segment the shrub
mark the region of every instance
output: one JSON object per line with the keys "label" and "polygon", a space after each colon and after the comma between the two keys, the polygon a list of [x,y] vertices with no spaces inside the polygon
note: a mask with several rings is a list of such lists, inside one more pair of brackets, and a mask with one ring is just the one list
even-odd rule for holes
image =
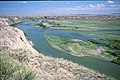
{"label": "shrub", "polygon": [[10,59],[6,58],[8,57],[2,56],[0,58],[0,80],[34,80],[35,78],[35,73],[33,72],[29,69],[26,68],[28,67],[23,66],[18,62],[14,60]]}

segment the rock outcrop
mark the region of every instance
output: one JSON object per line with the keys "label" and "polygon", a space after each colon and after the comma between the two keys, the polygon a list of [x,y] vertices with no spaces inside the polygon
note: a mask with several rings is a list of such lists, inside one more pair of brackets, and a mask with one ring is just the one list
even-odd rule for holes
{"label": "rock outcrop", "polygon": [[9,25],[7,21],[9,20],[5,18],[0,18],[0,27],[7,27]]}
{"label": "rock outcrop", "polygon": [[31,51],[32,53],[37,54],[38,53],[30,44],[26,39],[22,30],[16,28],[10,27],[1,27],[0,30],[0,35],[1,33],[0,38],[1,38],[0,41],[0,45],[3,46],[9,47],[9,48],[14,50],[15,49],[23,49],[27,51]]}

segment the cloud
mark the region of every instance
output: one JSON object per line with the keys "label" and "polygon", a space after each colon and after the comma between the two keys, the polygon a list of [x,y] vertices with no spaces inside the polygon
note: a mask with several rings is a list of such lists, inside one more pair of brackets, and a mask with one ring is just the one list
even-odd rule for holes
{"label": "cloud", "polygon": [[69,7],[67,7],[59,8],[52,10],[56,12],[59,11],[77,11],[90,10],[94,10],[92,11],[97,10],[118,10],[120,6],[120,5],[114,5],[110,6],[112,5],[106,5],[101,3],[99,4],[91,4],[84,6],[80,5],[82,6]]}
{"label": "cloud", "polygon": [[29,2],[25,1],[20,1],[17,3],[20,3],[25,4]]}
{"label": "cloud", "polygon": [[45,7],[45,6],[49,5],[45,2],[41,4],[41,5]]}
{"label": "cloud", "polygon": [[101,3],[102,4],[93,4],[95,5],[91,4],[90,4],[87,6],[85,7],[92,8],[99,8],[105,6],[105,5]]}
{"label": "cloud", "polygon": [[109,0],[106,2],[110,3],[114,3],[114,1]]}
{"label": "cloud", "polygon": [[58,8],[52,11],[76,11],[81,9],[81,6],[77,6],[73,7],[70,7]]}
{"label": "cloud", "polygon": [[91,4],[88,6],[87,7],[95,8],[94,7],[96,6]]}

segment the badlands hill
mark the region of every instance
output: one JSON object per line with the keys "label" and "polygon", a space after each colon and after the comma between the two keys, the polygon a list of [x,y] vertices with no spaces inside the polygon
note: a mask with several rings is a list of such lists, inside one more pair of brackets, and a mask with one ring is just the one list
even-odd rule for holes
{"label": "badlands hill", "polygon": [[[36,73],[35,80],[114,80],[114,79],[107,76],[103,74],[101,74],[85,67],[81,65],[79,65],[75,63],[62,59],[58,58],[53,58],[45,56],[41,53],[39,53],[34,49],[30,43],[26,38],[22,30],[19,29],[11,26],[9,26],[9,24],[6,20],[2,19],[0,21],[0,55],[12,59],[8,62],[16,61],[20,64],[25,65],[29,68],[34,72]],[[8,78],[7,80],[17,80],[12,77]],[[1,71],[3,70],[1,69],[0,69]]]}

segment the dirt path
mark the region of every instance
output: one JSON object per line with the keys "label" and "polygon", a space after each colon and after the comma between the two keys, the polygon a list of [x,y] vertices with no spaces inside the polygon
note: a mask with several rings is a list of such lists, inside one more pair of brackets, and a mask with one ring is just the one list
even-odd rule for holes
{"label": "dirt path", "polygon": [[69,46],[69,48],[72,52],[73,53],[77,54],[76,53],[73,49],[71,49],[73,48]]}

